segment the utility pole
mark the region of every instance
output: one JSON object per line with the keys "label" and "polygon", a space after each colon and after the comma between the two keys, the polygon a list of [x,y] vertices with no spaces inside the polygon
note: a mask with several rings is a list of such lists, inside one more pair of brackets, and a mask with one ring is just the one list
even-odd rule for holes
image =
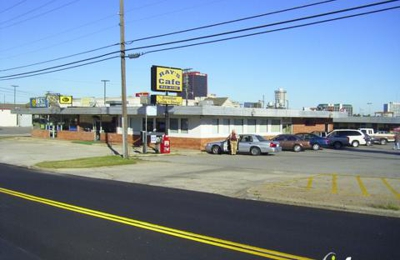
{"label": "utility pole", "polygon": [[101,80],[104,84],[104,107],[106,104],[106,83],[110,81],[111,80]]}
{"label": "utility pole", "polygon": [[127,109],[126,86],[126,76],[125,45],[125,36],[124,13],[124,0],[120,0],[120,40],[121,62],[121,84],[122,106],[122,127],[123,131],[122,132],[123,154],[123,158],[128,159],[129,155],[128,151],[127,128],[127,122],[128,124],[127,115]]}
{"label": "utility pole", "polygon": [[20,86],[17,85],[12,85],[12,86],[14,89],[14,107],[15,109],[16,101],[16,88]]}
{"label": "utility pole", "polygon": [[[12,86],[14,89],[14,110],[16,107],[16,88],[20,86],[16,85],[12,85]],[[16,126],[20,125],[19,124],[18,119],[18,114],[16,114]]]}

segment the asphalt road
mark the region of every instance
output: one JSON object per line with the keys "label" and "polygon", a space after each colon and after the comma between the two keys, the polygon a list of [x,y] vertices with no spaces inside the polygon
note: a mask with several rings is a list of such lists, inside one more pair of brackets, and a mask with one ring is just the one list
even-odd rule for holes
{"label": "asphalt road", "polygon": [[281,205],[270,203],[229,198],[217,195],[104,180],[41,173],[26,169],[0,164],[0,259],[179,259],[297,259],[301,256],[313,259],[321,259],[330,252],[337,252],[337,260],[349,257],[356,259],[399,259],[398,242],[400,238],[400,219]]}

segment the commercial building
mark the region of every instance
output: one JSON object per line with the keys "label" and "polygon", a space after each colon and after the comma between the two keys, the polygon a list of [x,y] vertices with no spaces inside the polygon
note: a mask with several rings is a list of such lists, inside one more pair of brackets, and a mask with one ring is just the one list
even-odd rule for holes
{"label": "commercial building", "polygon": [[[307,111],[283,109],[246,108],[231,106],[219,106],[212,103],[204,102],[197,106],[141,106],[139,97],[129,97],[127,110],[128,118],[128,141],[134,145],[141,145],[141,131],[167,132],[170,138],[172,147],[203,149],[205,144],[210,141],[223,139],[234,129],[239,133],[256,133],[266,137],[271,137],[283,133],[292,133],[308,131],[328,131],[333,130],[333,122],[335,118],[347,117],[347,113],[323,111]],[[55,138],[67,140],[86,140],[90,141],[97,140],[105,142],[122,142],[121,116],[122,112],[121,106],[116,103],[103,105],[101,100],[82,98],[84,99],[73,99],[73,104],[52,104],[54,106],[21,108],[13,112],[32,115],[34,124],[32,136],[46,138]],[[148,114],[148,107],[153,109],[154,113]],[[228,99],[221,104],[229,104]]]}
{"label": "commercial building", "polygon": [[[371,127],[377,130],[390,130],[400,125],[400,117],[395,118],[373,117],[349,117],[347,111],[322,111],[264,108],[245,108],[237,106],[227,98],[212,98],[206,99],[193,106],[150,106],[141,104],[141,97],[128,97],[127,111],[128,141],[132,146],[142,145],[142,131],[168,133],[171,143],[171,147],[198,149],[202,150],[207,142],[226,138],[234,128],[238,133],[255,133],[269,138],[284,133],[291,133],[321,131],[328,132],[336,128],[348,128]],[[51,102],[41,102],[42,98],[31,98],[31,107],[20,107],[12,110],[10,113],[31,116],[33,124],[32,136],[44,138],[55,138],[65,140],[74,140],[97,141],[109,143],[122,143],[122,108],[118,98],[107,98],[106,105],[103,98],[76,98],[60,96],[58,100],[53,97]]]}

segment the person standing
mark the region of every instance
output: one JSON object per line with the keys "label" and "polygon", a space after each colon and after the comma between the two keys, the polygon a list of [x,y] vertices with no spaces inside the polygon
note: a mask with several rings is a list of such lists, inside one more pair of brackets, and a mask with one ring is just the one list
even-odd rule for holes
{"label": "person standing", "polygon": [[395,141],[393,149],[396,150],[400,150],[400,131],[396,131],[395,134]]}
{"label": "person standing", "polygon": [[232,130],[231,134],[228,137],[228,139],[230,143],[230,147],[231,155],[236,155],[237,149],[238,136],[237,135],[235,130]]}

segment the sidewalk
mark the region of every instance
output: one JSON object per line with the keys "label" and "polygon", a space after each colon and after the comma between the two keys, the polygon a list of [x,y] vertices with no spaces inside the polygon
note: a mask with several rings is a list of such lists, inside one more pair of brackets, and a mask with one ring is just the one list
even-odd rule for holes
{"label": "sidewalk", "polygon": [[[53,174],[68,174],[86,177],[112,180],[204,192],[239,198],[329,209],[373,214],[385,216],[400,217],[400,211],[375,208],[370,205],[388,205],[388,199],[380,197],[374,197],[352,196],[324,193],[317,189],[309,190],[300,187],[307,187],[307,180],[303,175],[256,172],[252,170],[245,172],[232,169],[227,170],[217,166],[170,162],[155,159],[155,157],[170,156],[207,156],[204,152],[193,150],[173,150],[171,154],[157,154],[149,148],[147,155],[142,153],[142,147],[130,149],[130,154],[140,159],[137,164],[121,166],[80,169],[44,170]],[[26,137],[0,138],[0,163],[6,163],[30,168],[41,161],[64,160],[87,157],[111,155],[117,152],[122,153],[122,145],[114,145],[110,148],[106,144],[100,143],[89,145],[67,141],[48,139],[38,139]],[[331,176],[317,176],[322,181],[328,181]],[[393,203],[399,203],[396,199]]]}

